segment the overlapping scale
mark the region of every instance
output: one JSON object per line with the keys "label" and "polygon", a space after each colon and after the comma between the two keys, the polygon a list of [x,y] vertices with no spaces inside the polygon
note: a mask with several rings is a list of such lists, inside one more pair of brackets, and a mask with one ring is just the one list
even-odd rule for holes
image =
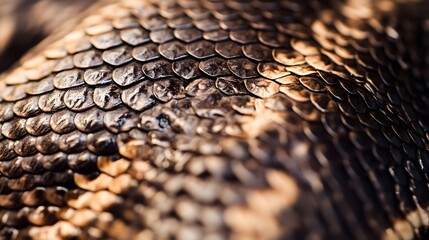
{"label": "overlapping scale", "polygon": [[404,31],[398,21],[381,22],[374,16],[370,20],[351,18],[346,9],[334,11],[319,1],[302,2],[294,1],[124,1],[100,8],[62,39],[47,44],[0,80],[0,209],[2,236],[42,239],[47,236],[60,238],[109,239],[135,237],[139,239],[226,239],[230,238],[269,239],[300,239],[317,237],[321,239],[407,239],[424,235],[422,220],[427,219],[429,156],[428,113],[429,99],[425,97],[429,86],[423,82],[421,53],[412,47],[413,35],[402,38],[391,38]]}

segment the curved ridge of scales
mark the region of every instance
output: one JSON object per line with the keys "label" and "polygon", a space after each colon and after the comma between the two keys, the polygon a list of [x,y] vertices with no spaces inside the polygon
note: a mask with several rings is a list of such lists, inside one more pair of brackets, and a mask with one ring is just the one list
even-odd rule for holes
{"label": "curved ridge of scales", "polygon": [[121,0],[95,9],[63,37],[51,38],[33,50],[17,65],[1,76],[0,84],[0,235],[7,239],[262,239],[421,239],[427,238],[429,194],[428,184],[429,162],[429,81],[426,67],[428,59],[427,46],[428,32],[420,25],[376,8],[359,8],[358,13],[348,5],[338,8],[322,1],[212,1],[208,0],[146,1]]}

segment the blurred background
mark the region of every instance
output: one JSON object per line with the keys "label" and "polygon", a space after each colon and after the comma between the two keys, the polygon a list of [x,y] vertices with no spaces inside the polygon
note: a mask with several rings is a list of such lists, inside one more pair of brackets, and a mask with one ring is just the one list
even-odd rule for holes
{"label": "blurred background", "polygon": [[0,72],[2,72],[10,67],[17,59],[47,36],[65,24],[71,24],[79,19],[75,17],[94,4],[98,0],[0,0]]}

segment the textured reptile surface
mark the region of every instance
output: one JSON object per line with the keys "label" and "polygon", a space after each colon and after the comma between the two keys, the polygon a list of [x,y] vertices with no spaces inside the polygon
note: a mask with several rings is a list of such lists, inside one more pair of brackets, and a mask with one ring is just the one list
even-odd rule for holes
{"label": "textured reptile surface", "polygon": [[384,15],[356,18],[346,8],[339,12],[318,1],[153,1],[121,1],[102,7],[84,20],[64,38],[43,44],[0,79],[0,235],[7,239],[180,239],[184,240],[261,239],[423,239],[429,223],[429,133],[429,84],[424,52],[420,48],[428,37],[411,34],[419,26]]}

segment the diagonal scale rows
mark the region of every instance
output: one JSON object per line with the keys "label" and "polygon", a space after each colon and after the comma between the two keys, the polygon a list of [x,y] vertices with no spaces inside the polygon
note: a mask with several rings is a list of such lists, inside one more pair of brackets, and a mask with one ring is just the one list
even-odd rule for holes
{"label": "diagonal scale rows", "polygon": [[421,70],[412,68],[419,50],[407,48],[408,40],[397,35],[401,26],[386,25],[383,19],[358,20],[337,12],[317,1],[302,3],[298,1],[122,1],[102,8],[86,18],[70,33],[58,41],[46,43],[0,80],[0,235],[11,238],[147,239],[338,239],[410,239],[419,237],[427,226],[429,199],[428,179],[429,167],[429,98]]}

